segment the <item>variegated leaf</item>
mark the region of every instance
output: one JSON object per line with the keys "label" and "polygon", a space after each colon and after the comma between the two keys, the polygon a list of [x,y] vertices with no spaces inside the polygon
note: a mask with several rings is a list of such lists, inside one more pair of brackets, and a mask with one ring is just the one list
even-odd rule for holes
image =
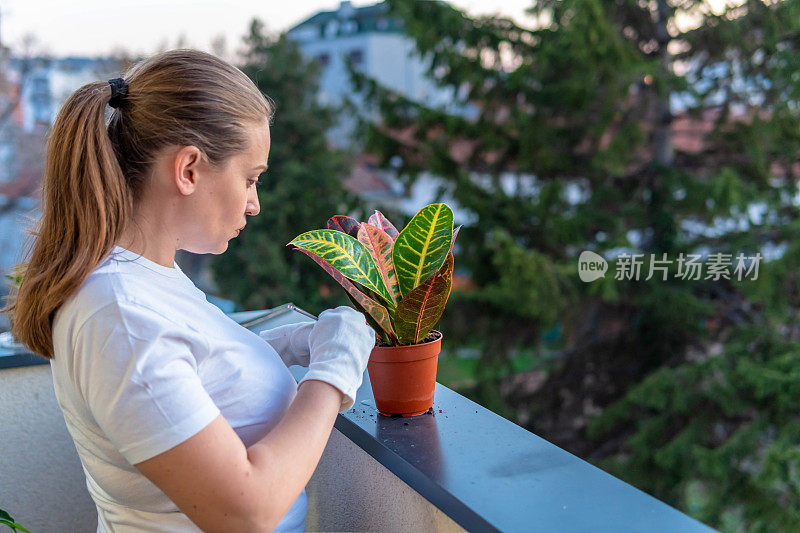
{"label": "variegated leaf", "polygon": [[395,306],[391,306],[383,302],[383,298],[374,291],[362,285],[357,282],[352,281],[352,282],[358,290],[370,298],[380,303],[389,309],[390,315],[391,317]]}
{"label": "variegated leaf", "polygon": [[301,248],[296,248],[310,257],[336,280],[361,307],[360,311],[366,311],[378,326],[393,340],[397,339],[397,335],[393,329],[389,313],[386,308],[367,296],[357,289],[353,283],[332,266],[311,251]]}
{"label": "variegated leaf", "polygon": [[358,239],[367,249],[371,254],[377,267],[381,273],[384,283],[392,297],[392,301],[396,306],[398,295],[399,297],[397,282],[392,261],[392,253],[393,241],[385,231],[368,223],[362,223],[358,232]]}
{"label": "variegated leaf", "polygon": [[385,304],[394,309],[395,304],[369,251],[356,239],[340,231],[327,229],[308,231],[298,236],[288,244],[308,250],[320,257],[340,272],[347,278],[357,282],[378,294]]}
{"label": "variegated leaf", "polygon": [[396,239],[399,233],[395,226],[389,221],[385,217],[380,211],[376,210],[374,214],[369,217],[368,222],[370,224],[385,231],[389,235],[392,240]]}
{"label": "variegated leaf", "polygon": [[392,257],[401,297],[407,294],[430,278],[443,264],[449,252],[453,236],[453,212],[446,204],[438,203],[426,206],[416,214],[398,236],[393,247]]}
{"label": "variegated leaf", "polygon": [[336,215],[327,220],[327,227],[328,229],[340,231],[356,238],[360,224],[358,221],[351,217],[344,215]]}
{"label": "variegated leaf", "polygon": [[452,283],[452,275],[454,262],[453,254],[449,253],[442,267],[424,283],[415,288],[400,300],[394,314],[394,323],[401,345],[419,343],[425,338],[441,317],[450,294]]}

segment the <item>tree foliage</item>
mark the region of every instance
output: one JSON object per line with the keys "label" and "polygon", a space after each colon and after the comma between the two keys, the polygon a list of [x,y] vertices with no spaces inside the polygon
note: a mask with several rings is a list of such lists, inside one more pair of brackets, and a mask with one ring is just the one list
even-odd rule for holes
{"label": "tree foliage", "polygon": [[[483,404],[496,404],[502,390],[504,409],[541,435],[710,524],[725,530],[797,530],[800,389],[791,384],[800,374],[797,277],[798,255],[797,179],[800,148],[800,54],[800,5],[798,1],[714,3],[692,0],[539,0],[528,10],[537,24],[530,29],[499,17],[471,17],[445,3],[388,1],[430,64],[429,72],[466,112],[455,113],[410,100],[353,71],[354,79],[382,120],[366,126],[366,149],[380,155],[383,164],[401,157],[401,177],[411,183],[425,170],[442,177],[442,188],[478,220],[461,231],[458,264],[468,268],[477,290],[457,295],[441,329],[453,340],[478,331],[484,367],[509,367],[512,350],[525,342],[560,359],[542,386],[526,388],[524,378],[486,380],[470,393]],[[679,254],[729,254],[734,261],[738,254],[764,254],[757,280],[706,276],[692,280],[678,275]],[[576,274],[579,253],[592,250],[611,260],[606,278],[583,284]],[[640,279],[614,279],[624,254],[645,254]],[[665,255],[671,261],[665,279],[658,273],[646,281],[652,261]],[[561,334],[548,342],[542,334],[553,331]]]}
{"label": "tree foliage", "polygon": [[304,58],[298,46],[284,34],[274,37],[265,35],[262,22],[254,20],[244,41],[244,64],[239,66],[275,104],[274,122],[271,126],[271,145],[268,170],[260,178],[259,198],[261,211],[259,215],[251,218],[239,238],[231,240],[227,252],[214,258],[212,269],[221,293],[234,300],[245,309],[263,309],[293,301],[310,312],[319,313],[325,308],[348,303],[345,295],[311,260],[285,246],[297,234],[308,229],[323,226],[329,217],[338,213],[349,213],[356,204],[341,185],[349,170],[348,154],[329,147],[324,133],[335,121],[335,110],[318,105],[316,98],[319,73],[319,65]]}

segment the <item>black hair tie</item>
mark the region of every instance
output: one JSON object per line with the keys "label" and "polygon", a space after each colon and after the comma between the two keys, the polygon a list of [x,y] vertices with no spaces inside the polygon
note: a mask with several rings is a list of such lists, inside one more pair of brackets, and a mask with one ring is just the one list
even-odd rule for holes
{"label": "black hair tie", "polygon": [[109,106],[113,108],[119,108],[125,100],[128,94],[129,85],[121,78],[114,78],[116,79],[107,80],[111,87],[111,97],[108,103]]}

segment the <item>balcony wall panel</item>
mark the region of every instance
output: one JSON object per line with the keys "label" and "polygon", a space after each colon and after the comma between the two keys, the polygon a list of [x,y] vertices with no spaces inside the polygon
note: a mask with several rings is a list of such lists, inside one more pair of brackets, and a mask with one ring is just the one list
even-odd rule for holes
{"label": "balcony wall panel", "polygon": [[334,429],[318,466],[307,487],[308,506],[307,527],[308,531],[390,531],[461,532],[465,530],[340,432]]}
{"label": "balcony wall panel", "polygon": [[84,473],[73,441],[67,430],[62,413],[55,399],[50,364],[0,369],[0,508],[7,510],[15,520],[33,533],[96,532],[97,522],[96,507],[87,490]]}

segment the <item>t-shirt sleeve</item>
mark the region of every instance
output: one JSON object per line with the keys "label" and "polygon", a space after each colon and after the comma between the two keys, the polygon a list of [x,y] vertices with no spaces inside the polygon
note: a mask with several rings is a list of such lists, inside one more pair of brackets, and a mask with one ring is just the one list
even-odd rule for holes
{"label": "t-shirt sleeve", "polygon": [[179,326],[147,308],[128,303],[115,302],[94,313],[78,329],[74,337],[75,374],[76,384],[97,424],[128,463],[136,464],[172,448],[200,431],[219,415],[220,411],[202,385],[189,342]]}

